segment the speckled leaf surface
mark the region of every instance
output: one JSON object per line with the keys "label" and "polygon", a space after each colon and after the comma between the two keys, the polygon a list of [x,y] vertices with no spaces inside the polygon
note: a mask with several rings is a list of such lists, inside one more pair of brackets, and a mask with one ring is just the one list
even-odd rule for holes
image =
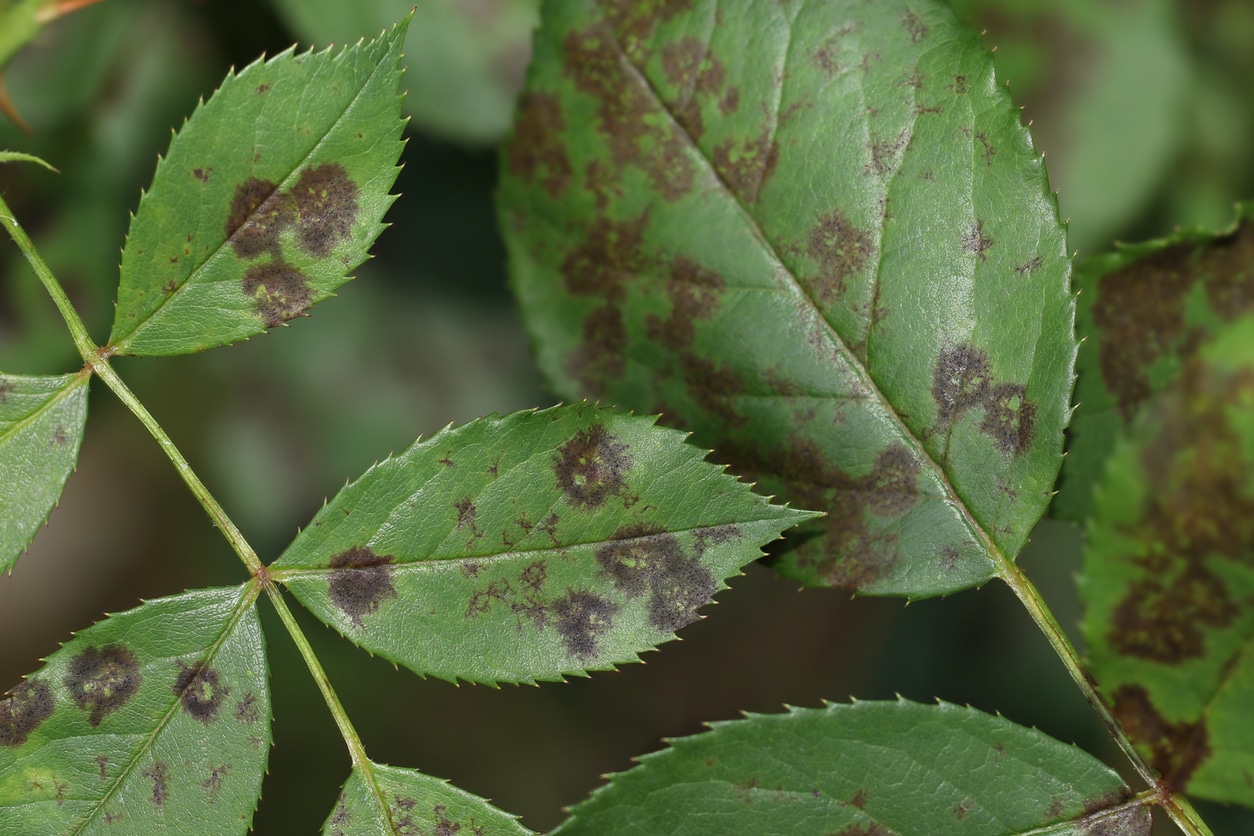
{"label": "speckled leaf surface", "polygon": [[1117,445],[1096,495],[1080,587],[1087,610],[1083,626],[1093,669],[1117,718],[1170,788],[1205,798],[1254,805],[1254,610],[1249,604],[1254,598],[1254,319],[1245,316],[1183,366],[1175,384],[1163,391],[1134,423],[1126,439]]}
{"label": "speckled leaf surface", "polygon": [[811,514],[771,504],[683,442],[684,434],[654,426],[654,421],[584,404],[482,419],[444,431],[371,468],[326,505],[273,566],[271,574],[323,620],[366,649],[425,675],[487,683],[551,680],[632,661],[699,617],[697,611],[744,565],[761,556],[760,547]]}
{"label": "speckled leaf surface", "polygon": [[72,374],[60,376],[28,376],[0,375],[0,571],[11,570],[54,508],[76,463],[85,428],[89,375]]}
{"label": "speckled leaf surface", "polygon": [[1077,409],[1070,428],[1069,452],[1053,514],[1080,523],[1092,510],[1093,484],[1101,478],[1115,441],[1142,409],[1150,408],[1157,395],[1177,378],[1182,368],[1227,322],[1254,310],[1254,204],[1240,205],[1233,226],[1217,234],[1201,230],[1183,231],[1165,239],[1121,247],[1116,252],[1083,262],[1076,271],[1076,286],[1081,290],[1076,315],[1077,332],[1085,339],[1078,356]]}
{"label": "speckled leaf surface", "polygon": [[589,393],[637,410],[655,410],[770,492],[829,515],[800,528],[779,566],[805,582],[915,597],[947,593],[984,582],[1021,548],[1044,508],[1057,473],[1069,407],[1075,344],[1065,239],[1042,165],[978,38],[960,26],[946,6],[931,2],[588,2],[547,3],[512,137],[503,153],[499,209],[516,289],[544,371],[563,396]]}
{"label": "speckled leaf surface", "polygon": [[168,154],[159,162],[151,189],[141,200],[123,251],[120,289],[110,344],[121,354],[170,356],[238,341],[302,315],[347,280],[347,273],[367,257],[367,249],[383,228],[380,220],[391,202],[401,144],[400,52],[407,19],[380,37],[339,51],[296,54],[291,50],[230,75],[208,101],[200,105],[172,141]]}
{"label": "speckled leaf surface", "polygon": [[407,836],[411,834],[472,834],[476,836],[523,836],[532,832],[518,823],[515,817],[492,806],[489,802],[443,781],[412,770],[371,763],[368,774],[355,767],[323,829],[323,836]]}
{"label": "speckled leaf surface", "polygon": [[821,709],[793,708],[783,715],[748,715],[746,719],[712,724],[709,732],[672,741],[670,748],[639,759],[639,766],[615,775],[588,800],[577,805],[554,836],[633,834],[828,833],[850,836],[888,836],[925,833],[931,836],[1006,836],[1018,834],[1149,836],[1151,816],[1145,807],[1125,802],[1132,794],[1114,772],[1081,750],[999,717],[951,704],[924,705],[899,701],[829,705]]}
{"label": "speckled leaf surface", "polygon": [[435,136],[459,142],[481,144],[498,142],[509,127],[515,97],[522,85],[530,50],[531,33],[538,21],[539,0],[425,0],[417,5],[411,0],[276,0],[274,4],[294,29],[314,43],[343,42],[374,33],[413,9],[413,18],[405,43],[406,111],[414,117],[414,127]]}
{"label": "speckled leaf surface", "polygon": [[264,645],[253,596],[243,588],[201,590],[150,601],[84,629],[0,701],[0,832],[7,834],[150,834],[154,833],[247,834],[259,795],[270,747],[270,706]]}

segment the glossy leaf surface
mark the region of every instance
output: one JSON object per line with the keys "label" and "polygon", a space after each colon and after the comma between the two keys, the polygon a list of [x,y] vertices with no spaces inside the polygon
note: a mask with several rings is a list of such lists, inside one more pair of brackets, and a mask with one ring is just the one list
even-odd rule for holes
{"label": "glossy leaf surface", "polygon": [[1087,608],[1084,630],[1094,671],[1117,718],[1171,788],[1205,798],[1254,804],[1254,657],[1254,610],[1249,605],[1254,596],[1254,319],[1245,316],[1183,366],[1176,382],[1154,400],[1116,449],[1096,496],[1080,588]]}
{"label": "glossy leaf surface", "polygon": [[441,138],[477,144],[498,142],[508,128],[516,95],[521,87],[530,51],[531,32],[538,20],[539,0],[494,0],[488,3],[453,0],[426,0],[416,5],[410,0],[279,0],[274,4],[296,30],[314,43],[344,42],[374,33],[413,9],[413,18],[405,43],[405,82],[409,92],[405,110],[414,117],[415,127]]}
{"label": "glossy leaf surface", "polygon": [[82,630],[0,702],[0,832],[8,834],[148,834],[152,833],[243,834],[249,830],[270,748],[270,705],[264,644],[252,596],[243,588],[201,590],[151,601]]}
{"label": "glossy leaf surface", "polygon": [[303,314],[347,280],[346,273],[366,258],[368,247],[382,230],[381,218],[394,198],[389,194],[401,148],[400,50],[407,20],[380,37],[336,52],[294,54],[292,49],[228,77],[209,101],[201,105],[177,134],[133,220],[123,256],[117,309],[110,342],[121,354],[168,355],[192,352],[240,340]]}
{"label": "glossy leaf surface", "polygon": [[1070,430],[1069,452],[1053,514],[1081,523],[1091,511],[1093,484],[1101,478],[1116,439],[1142,409],[1151,408],[1159,392],[1176,380],[1187,361],[1229,321],[1254,310],[1254,205],[1240,205],[1234,225],[1220,234],[1199,230],[1184,231],[1165,239],[1119,248],[1116,252],[1084,262],[1076,272],[1076,284],[1081,291],[1077,311],[1077,331],[1085,340],[1078,357],[1077,408]]}
{"label": "glossy leaf surface", "polygon": [[89,375],[73,375],[37,377],[0,375],[0,571],[11,570],[58,502],[65,485],[76,464],[85,428]]}
{"label": "glossy leaf surface", "polygon": [[672,4],[554,2],[544,7],[529,79],[502,163],[500,214],[516,288],[545,373],[563,396],[591,393],[631,408],[656,410],[769,491],[829,515],[800,528],[781,567],[809,583],[842,586],[873,594],[936,595],[976,585],[994,575],[997,560],[1015,557],[1045,506],[1059,466],[1075,358],[1065,239],[1043,169],[982,45],[940,2],[742,2]]}
{"label": "glossy leaf surface", "polygon": [[442,432],[373,467],[328,503],[274,565],[271,573],[319,617],[365,649],[424,674],[482,682],[551,680],[632,661],[699,617],[697,613],[738,569],[761,555],[760,547],[810,514],[770,504],[683,441],[683,434],[654,426],[653,419],[618,414],[585,404],[483,419]]}
{"label": "glossy leaf surface", "polygon": [[336,806],[323,828],[323,836],[407,836],[411,834],[473,834],[477,836],[521,836],[532,832],[518,823],[516,818],[494,807],[488,802],[448,783],[413,770],[371,763],[369,777],[355,767],[346,783]]}
{"label": "glossy leaf surface", "polygon": [[1115,773],[1079,749],[997,716],[950,704],[926,705],[900,701],[830,705],[821,709],[794,708],[782,715],[748,715],[747,719],[712,724],[709,732],[672,741],[669,749],[645,756],[632,770],[610,776],[609,783],[573,809],[571,817],[554,834],[607,834],[839,833],[848,836],[891,836],[905,834],[1004,836],[1020,834],[1149,836],[1150,818],[1147,808],[1123,802],[1132,794]]}

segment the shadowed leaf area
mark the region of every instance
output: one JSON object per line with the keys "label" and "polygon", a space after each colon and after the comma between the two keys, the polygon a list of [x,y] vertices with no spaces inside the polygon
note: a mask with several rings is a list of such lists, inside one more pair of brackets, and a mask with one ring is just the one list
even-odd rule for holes
{"label": "shadowed leaf area", "polygon": [[1114,442],[1142,409],[1151,408],[1156,395],[1178,378],[1187,361],[1227,323],[1254,309],[1254,206],[1240,205],[1231,228],[1218,234],[1200,230],[1182,232],[1165,239],[1125,247],[1084,263],[1076,272],[1076,285],[1080,291],[1076,330],[1085,339],[1078,357],[1077,411],[1070,428],[1069,451],[1062,474],[1061,492],[1051,512],[1061,518],[1081,523],[1091,511],[1093,485],[1101,477]]}
{"label": "shadowed leaf area", "polygon": [[1246,316],[1224,329],[1216,341],[1184,364],[1175,381],[1146,406],[1112,456],[1105,477],[1096,492],[1081,589],[1087,607],[1084,628],[1095,672],[1116,716],[1170,788],[1213,800],[1254,804],[1254,690],[1249,650],[1254,644],[1254,516],[1254,319]]}
{"label": "shadowed leaf area", "polygon": [[545,374],[563,397],[594,396],[662,416],[765,490],[828,515],[802,525],[783,542],[778,567],[807,583],[915,597],[947,593],[987,581],[999,561],[1014,558],[1045,507],[1059,465],[1074,351],[1064,236],[1041,164],[979,41],[940,3],[579,2],[546,4],[514,131],[502,152],[499,209],[514,285]]}
{"label": "shadowed leaf area", "polygon": [[366,649],[423,674],[479,682],[524,682],[561,677],[632,661],[700,617],[699,612],[743,565],[761,556],[760,547],[811,514],[771,504],[684,443],[682,433],[654,426],[654,419],[619,414],[585,404],[483,419],[444,431],[379,464],[341,491],[313,520],[271,570],[316,615]]}
{"label": "shadowed leaf area", "polygon": [[[671,741],[668,749],[643,757],[632,770],[609,776],[609,782],[571,810],[571,817],[554,835],[664,833],[705,834],[746,833],[824,833],[842,836],[889,836],[909,834],[1008,836],[1051,826],[1050,834],[1149,836],[1150,816],[1147,807],[1127,803],[1132,793],[1112,771],[1082,751],[999,717],[951,704],[924,705],[899,701],[829,705],[823,709],[793,708],[783,715],[749,715],[746,719],[712,724],[708,732]],[[903,793],[903,776],[911,789]]]}

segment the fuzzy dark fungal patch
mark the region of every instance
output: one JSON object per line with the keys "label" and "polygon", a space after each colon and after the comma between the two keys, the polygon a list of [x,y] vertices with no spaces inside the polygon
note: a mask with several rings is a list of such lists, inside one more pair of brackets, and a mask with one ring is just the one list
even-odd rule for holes
{"label": "fuzzy dark fungal patch", "polygon": [[234,710],[234,715],[236,720],[250,724],[256,722],[259,718],[259,709],[257,705],[257,697],[253,692],[248,692],[237,703]]}
{"label": "fuzzy dark fungal patch", "polygon": [[222,683],[220,672],[203,662],[197,662],[187,667],[180,660],[179,664],[180,672],[177,677],[173,689],[186,713],[195,719],[207,725],[216,719],[223,703],[232,690]]}
{"label": "fuzzy dark fungal patch", "polygon": [[866,269],[873,255],[872,239],[870,233],[856,226],[839,210],[835,210],[820,218],[817,224],[807,233],[805,251],[818,267],[818,273],[810,281],[811,287],[823,302],[830,302],[844,294],[850,280]]}
{"label": "fuzzy dark fungal patch", "polygon": [[23,745],[34,731],[53,714],[55,707],[55,697],[47,684],[40,680],[31,679],[24,682],[7,692],[0,701],[0,746],[14,748]]}
{"label": "fuzzy dark fungal patch", "polygon": [[158,810],[162,810],[168,796],[167,780],[168,772],[168,765],[163,761],[157,761],[153,765],[142,770],[141,775],[150,779],[153,784],[151,800]]}
{"label": "fuzzy dark fungal patch", "polygon": [[529,183],[538,181],[550,196],[556,198],[565,193],[572,179],[572,169],[565,145],[559,136],[565,128],[560,102],[554,94],[525,92],[519,96],[513,133],[505,153],[510,172],[515,176]]}
{"label": "fuzzy dark fungal patch", "polygon": [[231,766],[225,763],[218,766],[211,766],[209,775],[201,783],[202,788],[209,792],[211,798],[216,799],[219,795],[226,775],[230,772]]}
{"label": "fuzzy dark fungal patch", "polygon": [[1194,722],[1182,721],[1171,723],[1162,716],[1152,703],[1146,689],[1142,685],[1124,684],[1114,691],[1112,711],[1116,719],[1134,741],[1148,747],[1151,751],[1150,766],[1160,774],[1163,786],[1173,792],[1185,792],[1193,773],[1212,756],[1205,719]]}
{"label": "fuzzy dark fungal patch", "polygon": [[312,292],[303,273],[293,266],[280,260],[252,266],[246,273],[242,281],[243,294],[255,300],[256,310],[267,328],[278,327],[286,321],[302,315],[311,306],[313,299]]}
{"label": "fuzzy dark fungal patch", "polygon": [[279,240],[281,232],[291,224],[295,218],[293,204],[290,196],[278,190],[278,185],[271,181],[251,177],[236,188],[224,228],[226,239],[241,258],[252,259],[268,252],[277,258],[280,254]]}
{"label": "fuzzy dark fungal patch", "polygon": [[81,709],[89,713],[90,726],[97,727],[106,716],[122,708],[138,691],[142,683],[139,663],[135,653],[121,643],[115,643],[102,646],[87,648],[72,658],[63,682],[73,702]]}
{"label": "fuzzy dark fungal patch", "polygon": [[557,485],[571,504],[583,508],[595,508],[604,505],[610,496],[621,494],[625,489],[625,474],[631,465],[628,447],[607,431],[603,424],[595,424],[577,432],[571,439],[559,446],[553,464]]}
{"label": "fuzzy dark fungal patch", "polygon": [[595,556],[603,574],[610,577],[617,588],[631,599],[648,594],[649,623],[659,632],[673,632],[699,619],[697,611],[711,600],[717,589],[717,581],[698,556],[685,554],[677,538],[655,527],[631,523],[616,530],[611,541],[596,550]]}
{"label": "fuzzy dark fungal patch", "polygon": [[992,238],[984,234],[984,227],[985,223],[983,219],[977,219],[968,231],[962,235],[962,247],[964,252],[975,254],[980,261],[987,261],[986,251],[992,247],[995,243]]}
{"label": "fuzzy dark fungal patch", "polygon": [[458,516],[456,526],[457,530],[469,530],[473,540],[483,536],[476,521],[477,517],[477,508],[470,496],[453,503]]}
{"label": "fuzzy dark fungal patch", "polygon": [[340,243],[348,238],[358,215],[358,186],[349,177],[345,169],[339,163],[326,163],[305,168],[291,191],[297,217],[297,240],[300,247],[310,254],[319,257],[325,257]]}
{"label": "fuzzy dark fungal patch", "polygon": [[935,432],[947,432],[967,413],[974,410],[984,411],[978,429],[994,441],[1000,452],[1007,458],[1025,452],[1030,446],[1035,430],[1036,404],[1026,398],[1026,388],[1023,384],[993,382],[991,363],[986,352],[967,343],[942,349],[933,372],[932,395],[938,410]]}
{"label": "fuzzy dark fungal patch", "polygon": [[607,598],[591,591],[568,589],[565,596],[554,601],[550,606],[553,617],[552,623],[569,654],[584,659],[595,658],[599,651],[598,639],[612,628],[613,618],[619,608]]}
{"label": "fuzzy dark fungal patch", "polygon": [[355,627],[363,627],[363,616],[375,613],[386,600],[396,598],[397,594],[391,580],[393,555],[376,555],[369,547],[353,547],[333,557],[329,564],[330,569],[328,595],[332,603],[349,617]]}

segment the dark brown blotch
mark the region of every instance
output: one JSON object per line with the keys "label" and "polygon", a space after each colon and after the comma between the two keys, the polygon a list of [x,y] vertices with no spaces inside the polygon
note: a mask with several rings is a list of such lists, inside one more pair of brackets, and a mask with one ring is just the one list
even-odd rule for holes
{"label": "dark brown blotch", "polygon": [[257,312],[267,328],[276,327],[291,319],[302,315],[312,304],[313,294],[303,273],[293,266],[280,260],[250,267],[242,281],[242,288],[245,295],[255,300]]}
{"label": "dark brown blotch", "polygon": [[225,237],[240,258],[251,259],[268,252],[278,258],[280,253],[279,238],[283,230],[292,223],[295,217],[290,196],[278,190],[278,185],[271,181],[252,177],[236,187],[224,229]]}
{"label": "dark brown blotch", "polygon": [[619,608],[607,598],[591,591],[568,589],[566,595],[553,601],[549,607],[552,617],[551,623],[558,633],[569,654],[586,660],[597,656],[599,649],[598,643],[601,636],[612,629],[613,618]]}
{"label": "dark brown blotch", "polygon": [[705,416],[720,418],[729,427],[743,426],[748,420],[737,411],[736,399],[746,393],[747,387],[739,372],[729,364],[698,355],[690,351],[684,351],[678,358],[679,369],[689,396]]}
{"label": "dark brown blotch", "polygon": [[668,106],[678,122],[695,142],[700,140],[705,129],[701,106],[702,102],[712,99],[719,94],[726,80],[726,69],[720,60],[713,56],[703,42],[692,36],[684,36],[678,41],[662,46],[662,71],[678,95],[673,101],[668,102]]}
{"label": "dark brown blotch", "polygon": [[248,692],[238,701],[235,707],[234,712],[235,719],[239,721],[251,724],[256,722],[259,718],[259,709],[257,703],[257,696],[252,692]]}
{"label": "dark brown blotch", "polygon": [[709,319],[718,308],[726,289],[726,282],[721,275],[704,267],[688,256],[679,255],[672,263],[666,286],[666,293],[671,304],[671,313],[664,319],[651,313],[646,320],[647,336],[668,349],[678,351],[690,348],[694,340],[696,322]]}
{"label": "dark brown blotch", "polygon": [[1167,721],[1153,705],[1146,689],[1142,685],[1124,684],[1114,691],[1112,710],[1115,718],[1133,741],[1151,750],[1150,766],[1159,773],[1162,787],[1172,792],[1186,792],[1193,773],[1211,757],[1212,752],[1204,717],[1192,723],[1184,720],[1174,723]]}
{"label": "dark brown blotch", "polygon": [[0,746],[13,748],[23,745],[34,731],[51,716],[55,709],[55,697],[47,684],[40,680],[27,680],[6,693],[0,701]]}
{"label": "dark brown blotch", "polygon": [[866,231],[856,226],[839,210],[835,210],[820,218],[818,223],[807,233],[805,251],[818,267],[818,273],[810,282],[812,289],[823,302],[830,302],[844,294],[849,281],[866,269],[873,255],[872,236]]}
{"label": "dark brown blotch", "polygon": [[168,793],[167,782],[168,767],[164,761],[157,761],[153,765],[142,770],[141,774],[153,781],[151,801],[159,810],[163,809]]}
{"label": "dark brown blotch", "polygon": [[619,303],[626,298],[626,284],[644,270],[649,264],[642,250],[644,233],[648,223],[647,214],[633,219],[618,222],[600,218],[585,229],[581,242],[569,251],[559,268],[567,288],[572,294],[604,299],[608,302]]}
{"label": "dark brown blotch", "polygon": [[527,182],[539,182],[550,196],[556,198],[565,193],[572,178],[572,169],[565,145],[560,136],[565,127],[560,104],[555,94],[525,92],[519,97],[513,131],[505,155],[511,174]]}
{"label": "dark brown blotch", "polygon": [[986,251],[994,245],[994,240],[984,232],[985,220],[978,219],[963,235],[961,240],[963,251],[977,256],[980,261],[987,261]]}
{"label": "dark brown blotch", "polygon": [[135,653],[123,644],[114,643],[102,646],[87,648],[72,658],[68,667],[64,682],[73,702],[82,710],[89,712],[89,723],[95,728],[108,715],[122,708],[138,691],[142,683],[139,663]]}
{"label": "dark brown blotch", "polygon": [[225,763],[218,766],[214,766],[210,765],[210,770],[209,774],[201,783],[202,788],[209,792],[211,798],[216,799],[219,795],[224,781],[231,768],[230,764]]}
{"label": "dark brown blotch", "polygon": [[947,432],[967,413],[973,410],[983,410],[983,416],[977,428],[994,441],[999,451],[1007,458],[1024,453],[1029,448],[1034,436],[1037,405],[1027,398],[1025,385],[1006,382],[993,383],[991,363],[987,353],[968,343],[942,349],[934,368],[931,392],[938,411],[935,432]]}
{"label": "dark brown blotch", "polygon": [[567,372],[582,384],[584,389],[595,396],[605,394],[608,383],[621,377],[625,370],[625,355],[628,339],[626,328],[620,308],[612,303],[594,310],[583,320],[581,344],[571,353],[566,365]]}
{"label": "dark brown blotch", "polygon": [[174,693],[178,696],[184,711],[193,718],[205,724],[213,722],[217,717],[222,705],[232,690],[223,683],[220,672],[201,660],[187,667],[180,660],[179,665],[180,671],[174,685]]}
{"label": "dark brown blotch", "polygon": [[625,488],[625,473],[632,464],[627,445],[622,443],[601,424],[595,424],[576,433],[571,439],[559,446],[553,463],[557,484],[571,504],[584,508],[596,508],[602,506],[610,496],[621,494]]}
{"label": "dark brown blotch", "polygon": [[712,156],[713,165],[720,178],[736,196],[746,203],[753,203],[757,201],[763,189],[775,171],[780,151],[778,143],[773,139],[769,127],[763,127],[757,135],[741,139],[727,138],[715,145]]}
{"label": "dark brown blotch", "polygon": [[717,589],[717,582],[711,572],[702,564],[698,555],[686,555],[675,535],[654,526],[639,524],[630,524],[617,529],[610,541],[596,550],[595,555],[602,572],[611,578],[617,588],[630,598],[649,596],[648,608],[650,624],[659,632],[674,632],[698,619],[697,611],[711,600]]}
{"label": "dark brown blotch", "polygon": [[332,603],[347,615],[356,627],[363,627],[363,617],[377,612],[384,601],[396,598],[397,594],[392,582],[393,555],[376,555],[369,547],[354,547],[333,557],[329,563],[330,569],[328,595]]}
{"label": "dark brown blotch", "polygon": [[304,250],[314,256],[325,257],[340,243],[348,237],[358,216],[358,187],[339,163],[326,163],[305,168],[291,192],[297,216],[297,242]]}

